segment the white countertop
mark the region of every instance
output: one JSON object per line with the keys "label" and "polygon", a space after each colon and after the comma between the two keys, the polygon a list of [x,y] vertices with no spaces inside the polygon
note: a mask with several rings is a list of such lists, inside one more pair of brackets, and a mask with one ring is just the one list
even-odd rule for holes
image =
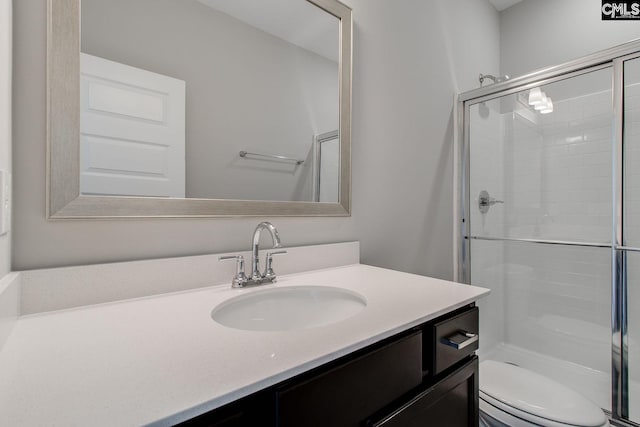
{"label": "white countertop", "polygon": [[[231,289],[229,285],[220,285],[198,290],[137,299],[22,317],[16,323],[11,335],[0,353],[0,425],[17,427],[38,425],[61,426],[168,425],[185,420],[287,379],[472,302],[489,292],[485,289],[421,276],[357,264],[348,266],[282,276],[277,284],[248,289]],[[210,319],[211,310],[219,303],[237,295],[273,287],[284,287],[293,285],[327,285],[348,289],[367,297],[367,307],[355,316],[335,324],[310,329],[281,332],[245,331],[223,327]]]}

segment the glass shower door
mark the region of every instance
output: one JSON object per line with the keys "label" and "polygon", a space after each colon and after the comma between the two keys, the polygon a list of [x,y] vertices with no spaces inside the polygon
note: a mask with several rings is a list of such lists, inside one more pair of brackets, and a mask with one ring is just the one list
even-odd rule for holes
{"label": "glass shower door", "polygon": [[617,352],[614,359],[614,364],[621,364],[621,370],[628,370],[628,382],[626,386],[629,412],[628,417],[632,421],[640,424],[640,315],[637,309],[630,309],[640,306],[640,59],[631,59],[624,62],[624,128],[623,139],[624,143],[623,156],[624,178],[623,193],[624,233],[623,244],[625,249],[622,251],[626,262],[626,303],[628,315],[622,329],[622,334],[614,337],[614,348]]}
{"label": "glass shower door", "polygon": [[511,362],[540,373],[579,391],[605,409],[611,410],[611,300],[613,117],[611,67],[600,67],[596,70],[560,79],[541,86],[477,102],[469,106],[466,114],[469,119],[468,226],[470,284],[492,288],[492,295],[479,302],[483,315],[480,358]]}

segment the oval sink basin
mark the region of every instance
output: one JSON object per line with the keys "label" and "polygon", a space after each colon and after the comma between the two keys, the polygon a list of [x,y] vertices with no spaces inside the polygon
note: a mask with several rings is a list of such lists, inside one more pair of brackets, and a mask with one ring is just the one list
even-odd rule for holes
{"label": "oval sink basin", "polygon": [[365,298],[353,292],[339,288],[323,286],[301,286],[270,289],[236,297],[222,303],[214,308],[211,314],[212,319],[218,323],[231,328],[256,331],[283,331],[304,329],[326,325],[350,318],[366,307],[366,302]]}

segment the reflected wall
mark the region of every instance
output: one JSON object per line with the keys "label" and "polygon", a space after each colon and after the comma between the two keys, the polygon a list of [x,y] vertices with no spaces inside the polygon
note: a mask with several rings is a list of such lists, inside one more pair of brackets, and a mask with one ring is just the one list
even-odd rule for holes
{"label": "reflected wall", "polygon": [[[82,52],[184,81],[186,86],[186,197],[195,198],[257,200],[313,201],[313,135],[337,130],[339,126],[338,108],[339,100],[338,44],[334,45],[335,57],[326,57],[268,33],[196,0],[115,0],[107,2],[96,0],[82,0]],[[303,160],[302,164],[251,157],[242,158],[238,155],[241,150],[285,156]],[[337,18],[327,15],[335,23],[335,34],[339,32]]]}

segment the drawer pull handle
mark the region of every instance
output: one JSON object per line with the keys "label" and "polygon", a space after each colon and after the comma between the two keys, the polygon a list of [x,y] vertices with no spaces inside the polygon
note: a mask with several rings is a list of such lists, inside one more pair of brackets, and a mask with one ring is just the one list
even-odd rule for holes
{"label": "drawer pull handle", "polygon": [[478,334],[471,333],[469,332],[461,331],[454,334],[449,337],[442,338],[441,343],[454,348],[457,350],[460,350],[478,341]]}

